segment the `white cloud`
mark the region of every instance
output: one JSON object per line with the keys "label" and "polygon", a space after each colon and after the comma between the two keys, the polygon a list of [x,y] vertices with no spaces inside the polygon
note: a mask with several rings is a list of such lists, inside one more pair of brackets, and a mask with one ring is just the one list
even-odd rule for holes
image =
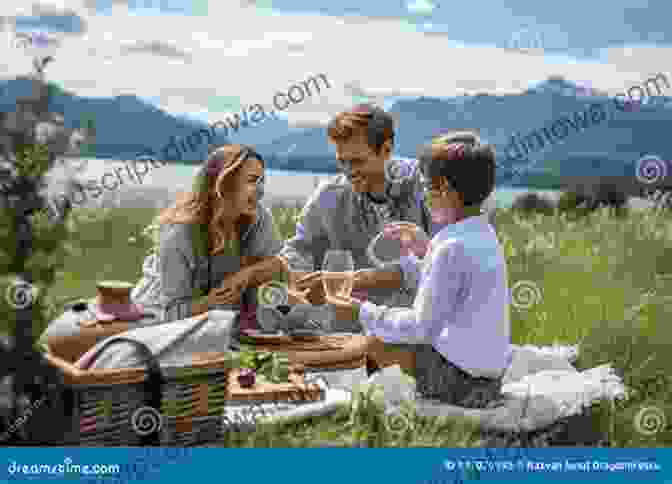
{"label": "white cloud", "polygon": [[0,3],[0,16],[12,18],[22,16],[54,15],[55,16],[76,14],[83,18],[87,17],[95,12],[95,0],[3,0]]}
{"label": "white cloud", "polygon": [[420,14],[430,14],[437,7],[428,0],[414,0],[413,3],[407,3],[407,8],[409,12]]}
{"label": "white cloud", "polygon": [[648,74],[642,78],[646,78],[657,73],[666,73],[672,80],[672,48],[668,47],[651,47],[643,46],[639,47],[609,48],[605,50],[605,60],[618,65],[625,69]]}
{"label": "white cloud", "polygon": [[[366,24],[344,22],[342,18],[319,15],[259,15],[257,9],[235,0],[209,2],[207,16],[189,16],[127,15],[127,10],[113,10],[110,15],[90,16],[87,7],[89,0],[68,1],[68,7],[87,20],[87,30],[84,34],[63,36],[61,44],[53,53],[55,60],[47,69],[47,78],[80,95],[93,97],[132,94],[160,100],[161,106],[169,112],[208,113],[211,121],[224,119],[224,108],[217,108],[217,98],[238,97],[242,105],[261,104],[270,108],[274,94],[317,74],[324,73],[333,87],[287,109],[290,122],[304,124],[326,121],[332,114],[353,104],[352,86],[356,84],[363,93],[378,100],[401,95],[447,96],[488,91],[494,94],[516,93],[527,86],[529,79],[545,79],[552,75],[561,75],[569,79],[588,80],[597,88],[615,94],[661,70],[664,59],[672,59],[663,49],[652,49],[645,55],[629,58],[612,53],[607,64],[568,64],[497,48],[450,48],[448,36],[436,34],[429,35],[402,29],[403,20],[369,18]],[[30,72],[32,60],[26,53],[5,43],[0,48],[0,55],[8,61],[0,64],[0,76],[9,77]],[[18,8],[23,0],[2,0],[4,12],[6,2]],[[63,3],[52,2],[52,7],[66,9]]]}

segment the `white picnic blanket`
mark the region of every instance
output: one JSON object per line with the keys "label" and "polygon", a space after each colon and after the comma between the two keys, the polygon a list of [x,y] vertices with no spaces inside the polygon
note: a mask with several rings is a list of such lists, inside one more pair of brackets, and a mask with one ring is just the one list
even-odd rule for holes
{"label": "white picnic blanket", "polygon": [[[627,389],[608,363],[583,371],[576,370],[571,363],[578,355],[578,347],[557,345],[542,347],[512,345],[513,358],[503,380],[504,405],[493,409],[468,409],[424,399],[414,399],[415,382],[405,375],[398,366],[388,367],[368,378],[364,368],[344,372],[332,371],[314,375],[323,377],[329,390],[340,390],[321,402],[299,405],[291,415],[306,417],[327,414],[335,408],[336,402],[345,403],[350,399],[349,393],[372,384],[381,384],[383,399],[393,412],[402,399],[413,400],[418,414],[428,416],[459,416],[476,419],[486,430],[512,432],[529,431],[544,428],[565,417],[581,413],[582,408],[602,399],[624,398]],[[148,328],[137,328],[124,334],[145,343],[157,357],[162,365],[191,365],[191,352],[216,351],[228,346],[233,315],[221,313],[222,318],[189,319]],[[130,367],[141,361],[135,347],[119,341],[114,351],[104,351],[117,337],[113,336],[98,344],[80,359],[77,364],[81,369]]]}
{"label": "white picnic blanket", "polygon": [[541,347],[512,345],[514,350],[512,362],[504,377],[502,391],[505,396],[505,405],[492,409],[468,409],[431,400],[414,398],[414,380],[405,375],[397,365],[386,368],[371,376],[357,391],[365,391],[369,385],[379,385],[379,391],[388,412],[398,411],[403,400],[413,401],[418,415],[430,417],[463,417],[473,419],[482,429],[503,432],[527,432],[544,428],[568,416],[580,414],[583,408],[603,399],[615,399],[626,398],[626,389],[621,379],[615,373],[610,364],[605,364],[583,371],[576,370],[570,362],[576,359],[579,349],[574,346],[563,346]]}

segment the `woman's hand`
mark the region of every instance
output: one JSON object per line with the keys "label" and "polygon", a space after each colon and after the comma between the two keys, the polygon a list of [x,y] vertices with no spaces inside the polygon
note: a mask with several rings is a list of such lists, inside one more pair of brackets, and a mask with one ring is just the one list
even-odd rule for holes
{"label": "woman's hand", "polygon": [[221,305],[236,304],[240,303],[242,293],[249,285],[251,275],[249,271],[242,269],[236,273],[232,274],[225,278],[219,287],[211,290],[209,294],[209,303],[212,305]]}
{"label": "woman's hand", "polygon": [[288,303],[291,307],[291,305],[303,304],[310,305],[311,303],[307,298],[308,290],[301,292],[290,289],[287,290],[288,296]]}
{"label": "woman's hand", "polygon": [[361,306],[360,302],[350,297],[326,295],[326,302],[336,307],[336,319],[339,320],[355,321],[359,320],[359,314]]}
{"label": "woman's hand", "polygon": [[304,296],[314,305],[321,305],[325,303],[325,296],[322,281],[322,271],[315,271],[317,272],[312,272],[305,275],[296,281],[294,285],[295,289],[301,292],[304,292]]}

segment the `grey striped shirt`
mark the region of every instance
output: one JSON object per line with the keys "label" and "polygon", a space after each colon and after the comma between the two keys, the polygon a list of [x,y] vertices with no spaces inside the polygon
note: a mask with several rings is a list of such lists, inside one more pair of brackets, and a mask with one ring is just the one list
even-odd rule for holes
{"label": "grey striped shirt", "polygon": [[[296,235],[285,243],[281,254],[287,258],[291,270],[312,270],[321,264],[325,252],[330,249],[351,250],[355,264],[355,269],[371,268],[372,264],[367,255],[366,249],[371,241],[382,229],[384,224],[392,220],[414,222],[430,234],[436,231],[421,198],[421,186],[417,169],[410,178],[396,187],[396,193],[388,193],[388,202],[385,207],[377,207],[363,195],[353,192],[351,184],[344,175],[339,175],[319,186],[304,207],[296,231]],[[412,305],[417,287],[417,281],[404,277],[405,287],[399,290],[375,289],[368,291],[366,297],[375,303],[396,306],[408,306]]]}

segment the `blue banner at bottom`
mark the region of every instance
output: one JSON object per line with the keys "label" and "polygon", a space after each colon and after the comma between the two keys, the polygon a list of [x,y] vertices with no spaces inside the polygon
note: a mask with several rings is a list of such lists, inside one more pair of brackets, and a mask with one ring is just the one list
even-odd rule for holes
{"label": "blue banner at bottom", "polygon": [[600,448],[502,449],[306,449],[150,448],[4,448],[0,451],[3,461],[0,482],[42,482],[64,480],[104,483],[144,482],[187,483],[227,482],[276,484],[329,483],[441,484],[466,483],[471,481],[500,482],[585,482],[597,480],[601,482],[672,482],[672,449],[610,449]]}

